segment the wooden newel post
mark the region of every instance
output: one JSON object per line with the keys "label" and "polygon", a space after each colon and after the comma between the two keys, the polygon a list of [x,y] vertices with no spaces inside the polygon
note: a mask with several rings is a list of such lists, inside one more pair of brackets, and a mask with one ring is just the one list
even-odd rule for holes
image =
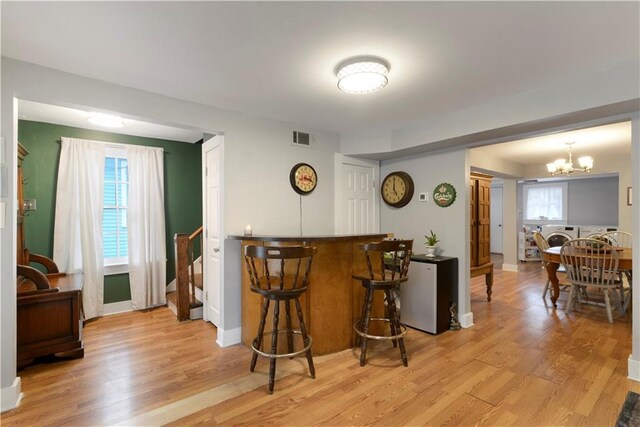
{"label": "wooden newel post", "polygon": [[177,233],[174,238],[175,245],[176,267],[177,314],[178,321],[184,321],[190,319],[190,306],[189,283],[189,255],[188,250],[189,240],[189,236],[182,233]]}

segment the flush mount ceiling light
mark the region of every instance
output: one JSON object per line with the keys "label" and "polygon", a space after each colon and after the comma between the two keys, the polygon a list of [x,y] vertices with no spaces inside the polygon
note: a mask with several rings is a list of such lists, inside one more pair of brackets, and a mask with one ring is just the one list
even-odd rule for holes
{"label": "flush mount ceiling light", "polygon": [[579,167],[574,168],[572,160],[572,156],[571,149],[575,142],[566,142],[569,157],[568,161],[563,158],[547,164],[548,172],[553,176],[560,174],[564,174],[568,175],[577,170],[588,173],[592,170],[594,162],[592,156],[586,156],[578,158]]}
{"label": "flush mount ceiling light", "polygon": [[360,57],[342,61],[336,68],[336,74],[338,78],[338,88],[345,92],[355,94],[360,94],[373,92],[385,87],[388,81],[387,76],[390,68],[388,63],[380,58],[370,57]]}
{"label": "flush mount ceiling light", "polygon": [[89,122],[95,125],[112,128],[119,128],[123,127],[123,119],[118,116],[108,114],[95,112],[90,112],[88,118]]}

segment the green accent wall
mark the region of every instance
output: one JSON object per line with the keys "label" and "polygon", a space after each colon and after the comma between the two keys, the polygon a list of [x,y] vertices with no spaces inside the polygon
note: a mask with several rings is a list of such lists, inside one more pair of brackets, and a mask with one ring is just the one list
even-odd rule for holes
{"label": "green accent wall", "polygon": [[[167,257],[167,284],[175,278],[174,234],[179,233],[189,234],[202,225],[202,188],[201,165],[201,145],[182,142],[125,135],[32,121],[20,120],[18,126],[18,140],[30,152],[23,162],[24,186],[24,198],[37,200],[37,210],[29,213],[25,220],[26,246],[33,253],[53,256],[53,240],[57,175],[61,146],[61,137],[67,137],[146,146],[160,147],[164,149],[165,210]],[[104,304],[129,300],[130,294],[128,274],[105,276]]]}

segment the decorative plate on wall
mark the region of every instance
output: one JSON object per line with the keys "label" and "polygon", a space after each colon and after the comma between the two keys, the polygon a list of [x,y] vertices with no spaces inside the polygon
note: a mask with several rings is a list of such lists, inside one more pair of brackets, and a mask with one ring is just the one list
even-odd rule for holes
{"label": "decorative plate on wall", "polygon": [[435,187],[433,194],[433,199],[436,205],[442,207],[447,207],[453,204],[456,198],[457,194],[455,188],[451,184],[447,183],[441,183]]}

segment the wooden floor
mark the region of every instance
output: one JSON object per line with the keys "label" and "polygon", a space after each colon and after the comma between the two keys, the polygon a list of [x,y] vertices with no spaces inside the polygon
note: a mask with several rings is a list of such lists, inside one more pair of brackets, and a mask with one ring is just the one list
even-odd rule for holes
{"label": "wooden floor", "polygon": [[85,359],[39,364],[20,371],[24,398],[20,407],[2,415],[2,426],[65,425],[157,425],[161,424],[186,425],[201,424],[358,425],[362,424],[399,425],[613,425],[629,389],[640,393],[640,384],[626,379],[631,343],[631,316],[616,317],[614,325],[607,324],[604,309],[588,306],[568,314],[563,311],[567,295],[561,295],[557,311],[540,297],[545,278],[538,264],[520,265],[527,271],[516,273],[496,271],[492,303],[487,303],[481,277],[472,281],[472,305],[475,327],[434,336],[412,331],[407,335],[408,369],[402,366],[398,352],[387,343],[371,351],[366,368],[359,367],[356,350],[316,359],[317,380],[309,379],[304,359],[279,360],[280,376],[273,397],[266,393],[268,364],[260,359],[256,374],[248,373],[250,352],[239,345],[221,350],[215,343],[216,328],[201,321],[178,324],[167,308],[108,317],[89,323],[84,330]]}

